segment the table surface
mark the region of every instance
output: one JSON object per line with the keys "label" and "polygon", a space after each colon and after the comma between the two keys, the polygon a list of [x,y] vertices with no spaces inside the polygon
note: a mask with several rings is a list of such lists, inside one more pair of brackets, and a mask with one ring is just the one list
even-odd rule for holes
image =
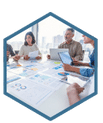
{"label": "table surface", "polygon": [[[66,90],[69,85],[67,84],[63,84],[62,87],[61,87],[57,90],[51,95],[41,104],[36,108],[38,110],[50,117],[54,116],[55,115],[60,112],[69,107],[69,101],[68,99]],[[94,76],[93,76],[89,79],[91,80],[85,87],[84,91],[80,94],[80,98],[82,99],[87,96],[94,92]],[[20,63],[23,63],[23,60],[19,60]],[[40,60],[40,62],[44,61],[43,62],[47,60]],[[9,94],[9,91],[8,92]]]}

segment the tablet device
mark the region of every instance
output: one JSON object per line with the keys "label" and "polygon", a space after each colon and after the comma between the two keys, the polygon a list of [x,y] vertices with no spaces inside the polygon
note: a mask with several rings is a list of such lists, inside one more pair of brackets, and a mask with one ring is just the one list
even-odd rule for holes
{"label": "tablet device", "polygon": [[56,48],[50,48],[50,54],[51,60],[61,60],[58,54],[60,52],[67,52],[65,51],[69,52],[69,49],[65,49],[61,48],[62,49],[58,48],[60,49]]}
{"label": "tablet device", "polygon": [[70,55],[69,56],[69,52],[60,52],[58,53],[60,58],[62,62],[66,64],[73,65],[73,61]]}

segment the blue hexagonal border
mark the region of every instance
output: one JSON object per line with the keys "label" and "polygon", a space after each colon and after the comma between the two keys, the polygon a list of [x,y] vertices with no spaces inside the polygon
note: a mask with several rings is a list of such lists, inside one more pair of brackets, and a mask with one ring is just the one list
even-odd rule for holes
{"label": "blue hexagonal border", "polygon": [[[97,42],[98,40],[93,36],[92,36],[84,31],[82,30],[70,23],[58,16],[51,12],[48,13],[40,18],[31,23],[17,31],[5,38],[4,39],[4,94],[9,97],[23,105],[33,111],[47,119],[51,121],[52,120],[63,114],[73,108],[87,100],[96,95],[98,91],[97,89],[98,87],[97,80],[98,82],[98,63],[97,65],[98,61],[98,42]],[[76,30],[85,35],[93,40],[94,40],[95,44],[95,86],[94,93],[93,93],[88,96],[84,98],[78,102],[62,111],[55,115],[51,117],[48,116],[39,111],[34,108],[30,106],[24,102],[15,97],[8,93],[7,94],[6,77],[6,73],[7,75],[6,70],[6,44],[7,40],[11,39],[12,38],[20,33],[25,30],[29,28],[35,24],[47,18],[48,17],[51,16],[55,18],[60,21]]]}

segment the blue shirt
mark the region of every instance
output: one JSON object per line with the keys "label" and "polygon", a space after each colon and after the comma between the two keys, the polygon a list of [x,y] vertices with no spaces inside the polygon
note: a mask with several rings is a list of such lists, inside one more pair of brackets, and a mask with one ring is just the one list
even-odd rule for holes
{"label": "blue shirt", "polygon": [[82,76],[91,77],[93,75],[94,71],[94,66],[95,56],[94,53],[95,53],[94,49],[92,53],[89,57],[90,61],[89,66],[93,68],[89,69],[90,68],[80,68],[80,73]]}
{"label": "blue shirt", "polygon": [[90,61],[89,66],[93,68],[94,68],[95,54],[94,56],[95,51],[93,49],[93,53],[89,56]]}

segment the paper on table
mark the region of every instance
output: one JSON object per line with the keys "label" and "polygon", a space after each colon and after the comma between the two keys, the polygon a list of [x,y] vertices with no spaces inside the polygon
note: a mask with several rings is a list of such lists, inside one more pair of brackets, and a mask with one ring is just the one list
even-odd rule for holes
{"label": "paper on table", "polygon": [[[39,105],[51,95],[55,90],[56,89],[53,89],[54,88],[58,88],[58,84],[59,86],[63,83],[58,82],[56,86],[53,86],[56,84],[52,83],[54,85],[50,85],[53,87],[52,89],[51,87],[49,85],[48,87],[43,84],[38,84],[40,83],[35,82],[35,79],[34,81],[30,81],[30,79],[26,79],[28,78],[24,79],[18,80],[12,83],[9,83],[7,87],[8,92],[16,96],[20,99],[24,101],[30,105],[35,106],[33,107],[37,107]],[[47,76],[42,76],[42,79],[47,79]]]}
{"label": "paper on table", "polygon": [[24,77],[29,76],[33,74],[36,74],[38,72],[31,70],[21,67],[19,68],[8,70],[8,72],[11,72],[19,75],[20,76]]}
{"label": "paper on table", "polygon": [[50,69],[44,69],[46,70],[42,71],[42,73],[53,76],[53,77],[61,79],[62,78],[64,77],[59,75],[61,74],[58,73],[63,72],[64,72],[64,70],[62,66],[63,65],[57,65],[59,66],[55,65],[56,66],[52,65],[51,64],[51,68],[47,67]]}
{"label": "paper on table", "polygon": [[29,65],[24,68],[26,68],[30,70],[37,71],[37,72],[42,71],[46,70],[45,69],[45,66],[42,65],[38,63],[35,65]]}
{"label": "paper on table", "polygon": [[25,61],[27,60],[23,61],[25,60],[21,61],[20,61],[23,67],[29,68],[27,67],[34,65],[36,66],[38,63],[36,60],[31,60]]}
{"label": "paper on table", "polygon": [[27,55],[31,58],[34,58],[38,56],[38,49],[37,51],[29,52],[29,55]]}
{"label": "paper on table", "polygon": [[45,74],[39,73],[36,74],[29,77],[30,80],[28,80],[42,85],[47,86],[47,89],[49,87],[56,90],[60,88],[63,84],[64,83],[60,82],[61,81],[57,79],[52,77],[53,76],[49,76]]}
{"label": "paper on table", "polygon": [[16,62],[12,62],[12,63],[7,65],[7,70],[17,68],[22,66],[22,65]]}
{"label": "paper on table", "polygon": [[7,72],[7,83],[12,82],[21,78],[21,77],[13,73],[9,72]]}

